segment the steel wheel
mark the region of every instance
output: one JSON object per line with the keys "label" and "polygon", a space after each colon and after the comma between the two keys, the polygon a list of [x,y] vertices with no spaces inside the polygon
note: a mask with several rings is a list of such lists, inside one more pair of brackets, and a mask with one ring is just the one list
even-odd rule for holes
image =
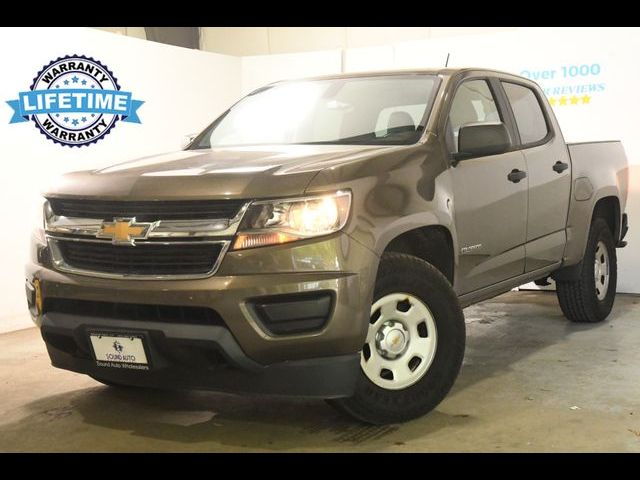
{"label": "steel wheel", "polygon": [[331,404],[359,420],[376,425],[402,422],[422,416],[435,408],[450,390],[458,374],[464,356],[465,338],[465,320],[458,298],[447,278],[432,265],[419,258],[395,252],[385,252],[380,259],[369,319],[366,341],[362,349],[361,365],[353,396],[330,400]]}
{"label": "steel wheel", "polygon": [[375,385],[388,390],[398,390],[406,388],[418,382],[428,370],[435,356],[437,345],[437,331],[434,319],[427,305],[414,295],[403,293],[393,293],[385,296],[376,301],[371,308],[370,325],[361,358],[361,367],[365,374]]}
{"label": "steel wheel", "polygon": [[603,241],[599,241],[596,248],[595,255],[594,278],[597,298],[601,301],[606,297],[609,285],[610,271],[609,253]]}

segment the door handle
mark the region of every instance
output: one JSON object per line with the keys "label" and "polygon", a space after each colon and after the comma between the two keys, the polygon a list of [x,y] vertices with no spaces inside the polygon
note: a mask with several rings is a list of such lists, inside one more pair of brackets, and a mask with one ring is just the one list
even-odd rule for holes
{"label": "door handle", "polygon": [[508,180],[514,183],[518,183],[523,179],[527,177],[527,173],[528,172],[517,169],[513,169],[507,176]]}
{"label": "door handle", "polygon": [[553,170],[559,174],[563,172],[565,170],[569,168],[569,165],[566,163],[559,161],[558,161],[552,166]]}

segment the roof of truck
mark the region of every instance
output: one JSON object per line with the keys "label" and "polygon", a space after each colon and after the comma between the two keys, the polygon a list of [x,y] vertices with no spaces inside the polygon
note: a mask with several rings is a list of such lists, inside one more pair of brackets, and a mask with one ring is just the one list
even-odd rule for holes
{"label": "roof of truck", "polygon": [[487,68],[463,67],[465,68],[441,68],[419,69],[406,69],[384,70],[346,73],[316,76],[303,78],[303,80],[317,80],[328,79],[351,78],[376,76],[418,74],[427,74],[451,76],[455,74],[466,72],[475,71],[489,72],[497,74],[519,77],[520,76],[508,72]]}

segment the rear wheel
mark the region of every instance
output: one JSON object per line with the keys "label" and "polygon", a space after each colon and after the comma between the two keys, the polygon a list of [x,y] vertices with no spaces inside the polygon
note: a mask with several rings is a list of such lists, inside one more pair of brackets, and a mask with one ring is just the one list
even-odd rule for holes
{"label": "rear wheel", "polygon": [[602,217],[596,217],[593,221],[590,230],[581,272],[578,279],[571,281],[558,281],[556,287],[557,296],[564,315],[573,322],[588,323],[600,322],[606,318],[612,309],[614,303],[617,284],[617,258],[613,235],[607,222]]}
{"label": "rear wheel", "polygon": [[435,408],[447,394],[456,379],[464,356],[465,334],[464,317],[456,295],[448,281],[435,267],[420,259],[405,254],[389,253],[382,256],[376,284],[367,337],[362,350],[360,374],[354,397],[332,400],[331,403],[343,411],[367,423],[380,424],[403,422],[423,415]]}

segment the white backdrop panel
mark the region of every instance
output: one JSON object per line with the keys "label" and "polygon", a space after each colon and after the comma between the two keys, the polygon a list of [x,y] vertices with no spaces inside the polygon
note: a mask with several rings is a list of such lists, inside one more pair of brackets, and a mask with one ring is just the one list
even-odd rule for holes
{"label": "white backdrop panel", "polygon": [[394,68],[394,47],[389,45],[389,46],[359,48],[349,49],[345,50],[344,57],[345,61],[344,66],[344,72],[355,72],[381,70]]}
{"label": "white backdrop panel", "polygon": [[341,50],[327,50],[327,51],[243,57],[242,62],[242,94],[247,94],[257,88],[279,80],[341,73],[342,55]]}

